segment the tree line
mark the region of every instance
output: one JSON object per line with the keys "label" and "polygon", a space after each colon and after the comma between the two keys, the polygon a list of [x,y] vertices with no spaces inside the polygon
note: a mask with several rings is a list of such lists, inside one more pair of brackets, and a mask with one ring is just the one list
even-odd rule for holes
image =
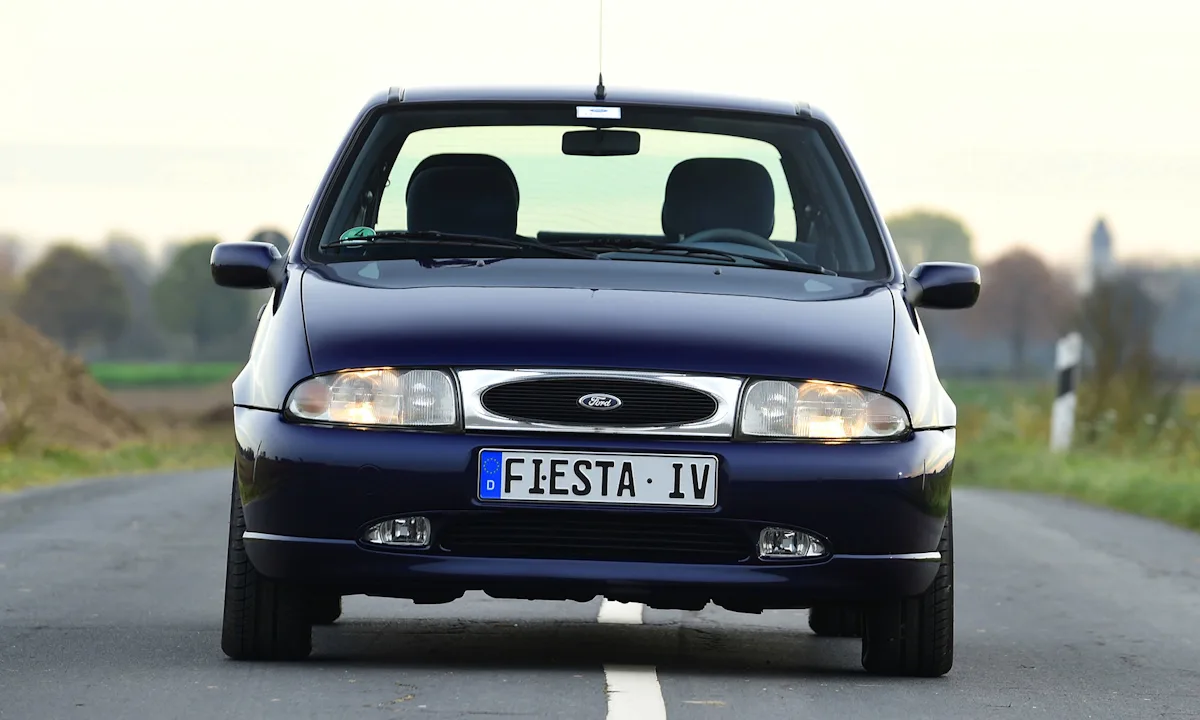
{"label": "tree line", "polygon": [[[164,263],[153,263],[143,243],[125,234],[112,234],[94,250],[72,240],[55,241],[24,273],[17,270],[23,248],[15,238],[0,239],[0,312],[9,310],[70,352],[91,359],[130,360],[194,359],[199,360],[237,360],[245,357],[253,333],[255,313],[268,293],[249,293],[219,287],[212,282],[209,265],[212,248],[220,241],[214,237],[196,237],[171,248]],[[275,229],[264,229],[248,239],[270,242],[285,252],[290,239]]]}
{"label": "tree line", "polygon": [[1157,298],[1147,289],[1163,285],[1161,275],[1144,268],[1130,267],[1081,277],[1049,264],[1034,250],[1023,243],[982,264],[976,258],[971,234],[962,221],[946,213],[917,210],[887,219],[888,229],[907,269],[922,261],[956,261],[980,265],[983,287],[977,305],[969,310],[946,313],[933,310],[920,312],[942,374],[985,374],[1044,378],[1052,371],[1055,342],[1069,331],[1080,331],[1086,343],[1085,362],[1093,368],[1093,377],[1140,377],[1137,391],[1152,396],[1145,388],[1196,373],[1200,347],[1170,359],[1162,356],[1162,340],[1180,326],[1190,297],[1184,293],[1172,299]]}
{"label": "tree line", "polygon": [[[180,359],[237,360],[244,358],[253,334],[255,313],[269,295],[220,288],[211,281],[209,258],[217,237],[197,237],[176,248],[161,266],[151,262],[142,243],[125,235],[112,235],[94,251],[70,241],[57,242],[23,274],[15,272],[15,240],[0,240],[0,312],[7,308],[71,352],[93,359],[134,360]],[[1046,351],[1063,332],[1079,326],[1087,298],[1080,296],[1070,275],[1048,265],[1038,253],[1020,245],[980,266],[985,286],[975,309],[956,313],[921,312],[939,362],[949,370],[964,363],[955,362],[987,340],[989,370],[1021,375],[1044,372]],[[915,210],[887,218],[888,229],[907,269],[922,261],[954,261],[978,264],[970,231],[960,219],[941,211]],[[268,229],[255,233],[250,239],[271,242],[284,251],[290,240],[279,231]],[[1137,294],[1136,287],[1122,292]]]}

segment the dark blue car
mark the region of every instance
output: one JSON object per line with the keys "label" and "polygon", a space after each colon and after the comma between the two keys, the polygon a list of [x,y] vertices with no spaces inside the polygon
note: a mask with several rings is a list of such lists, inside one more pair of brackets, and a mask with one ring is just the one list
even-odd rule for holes
{"label": "dark blue car", "polygon": [[916,308],[966,308],[979,297],[980,272],[967,264],[926,263],[905,271],[849,151],[829,118],[805,104],[597,88],[389,90],[361,110],[324,177],[284,258],[271,244],[229,242],[214,248],[211,274],[221,286],[274,290],[261,315],[248,363],[233,385],[236,439],[222,649],[237,659],[300,659],[312,653],[312,626],[337,620],[343,595],[365,594],[444,604],[474,590],[499,598],[589,601],[597,596],[659,608],[699,610],[710,602],[736,612],[810,608],[810,626],[819,635],[862,637],[862,666],[875,673],[927,676],[946,674],[953,660],[953,546],[951,497],[956,411],[939,380]]}

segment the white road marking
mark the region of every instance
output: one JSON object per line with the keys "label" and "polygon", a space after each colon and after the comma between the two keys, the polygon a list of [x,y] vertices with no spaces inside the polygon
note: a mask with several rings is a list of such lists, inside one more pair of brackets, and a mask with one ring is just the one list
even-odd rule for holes
{"label": "white road marking", "polygon": [[604,599],[600,608],[597,619],[599,623],[618,624],[642,624],[644,604],[639,603],[632,603],[616,602]]}
{"label": "white road marking", "polygon": [[[607,710],[606,720],[666,720],[666,711],[655,667],[651,666],[628,666],[606,665],[604,669],[606,682]],[[639,603],[621,603],[604,600],[597,617],[598,622],[609,624],[642,624],[644,606]]]}
{"label": "white road marking", "polygon": [[616,666],[604,666],[608,703],[606,720],[666,720],[666,711],[655,669],[654,667]]}

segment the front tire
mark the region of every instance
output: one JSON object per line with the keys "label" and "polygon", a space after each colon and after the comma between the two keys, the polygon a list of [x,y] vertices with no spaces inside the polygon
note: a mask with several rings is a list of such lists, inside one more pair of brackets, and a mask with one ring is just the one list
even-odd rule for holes
{"label": "front tire", "polygon": [[236,477],[232,489],[221,648],[226,655],[237,660],[302,660],[311,654],[312,619],[311,598],[301,589],[266,578],[256,571],[246,554],[244,544],[245,520]]}
{"label": "front tire", "polygon": [[314,625],[333,625],[341,616],[343,611],[342,604],[342,597],[338,595],[328,595],[322,594],[314,596],[310,602],[310,617]]}
{"label": "front tire", "polygon": [[948,511],[938,548],[942,556],[938,571],[931,586],[920,595],[874,606],[864,612],[864,620],[861,663],[864,669],[873,674],[925,677],[937,677],[948,673],[953,664],[954,639],[953,544],[952,507]]}

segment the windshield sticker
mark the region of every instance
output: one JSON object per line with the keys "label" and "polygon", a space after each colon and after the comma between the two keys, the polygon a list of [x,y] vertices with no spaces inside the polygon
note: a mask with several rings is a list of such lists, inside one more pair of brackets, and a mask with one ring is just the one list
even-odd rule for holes
{"label": "windshield sticker", "polygon": [[577,118],[583,119],[587,118],[614,119],[621,119],[621,107],[615,107],[583,106],[577,106]]}
{"label": "windshield sticker", "polygon": [[376,234],[372,228],[364,226],[357,226],[346,231],[340,236],[339,240],[349,240],[374,237]]}

